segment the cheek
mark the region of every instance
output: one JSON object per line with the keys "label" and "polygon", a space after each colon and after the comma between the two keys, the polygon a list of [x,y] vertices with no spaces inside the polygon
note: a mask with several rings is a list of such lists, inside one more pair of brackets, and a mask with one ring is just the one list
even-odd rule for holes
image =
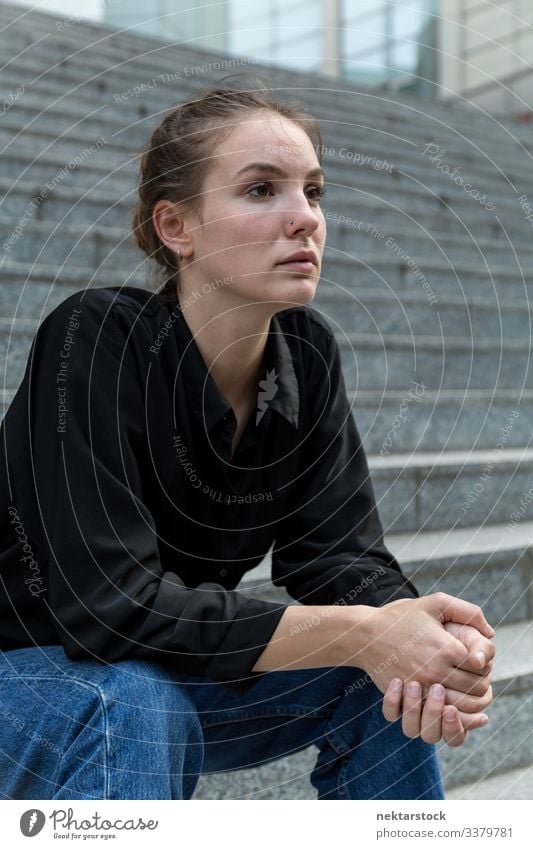
{"label": "cheek", "polygon": [[271,216],[258,213],[249,214],[234,219],[228,223],[227,238],[230,243],[240,247],[248,246],[254,251],[265,249],[276,240],[280,225],[276,225],[275,216]]}

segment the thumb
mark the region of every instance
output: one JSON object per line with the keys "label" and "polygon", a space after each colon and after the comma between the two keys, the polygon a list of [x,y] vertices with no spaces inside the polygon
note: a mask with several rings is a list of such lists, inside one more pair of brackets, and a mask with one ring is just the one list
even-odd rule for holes
{"label": "thumb", "polygon": [[439,591],[432,596],[435,612],[442,624],[451,621],[465,625],[469,625],[477,629],[480,633],[488,638],[494,637],[495,633],[494,629],[488,623],[480,607],[471,603]]}

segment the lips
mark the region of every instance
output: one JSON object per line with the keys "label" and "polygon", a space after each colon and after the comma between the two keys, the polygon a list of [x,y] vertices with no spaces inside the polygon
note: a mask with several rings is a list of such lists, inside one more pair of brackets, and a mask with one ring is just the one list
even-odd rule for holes
{"label": "lips", "polygon": [[317,267],[318,263],[317,258],[315,254],[311,251],[299,251],[289,256],[277,264],[293,264],[295,265],[300,264],[304,265],[311,264]]}

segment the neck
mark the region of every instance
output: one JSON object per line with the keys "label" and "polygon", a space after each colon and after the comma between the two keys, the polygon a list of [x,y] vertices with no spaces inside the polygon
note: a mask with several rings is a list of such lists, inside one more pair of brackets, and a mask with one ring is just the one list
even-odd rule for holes
{"label": "neck", "polygon": [[195,300],[179,297],[183,314],[209,372],[223,395],[235,410],[244,407],[257,398],[258,384],[263,377],[263,360],[272,314],[272,304],[239,304],[230,304],[212,296]]}

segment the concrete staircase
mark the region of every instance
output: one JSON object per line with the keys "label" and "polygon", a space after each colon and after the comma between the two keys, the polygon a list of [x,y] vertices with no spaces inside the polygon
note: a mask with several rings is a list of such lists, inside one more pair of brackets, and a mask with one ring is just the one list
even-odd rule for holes
{"label": "concrete staircase", "polygon": [[[328,237],[321,282],[313,306],[321,310],[338,332],[347,386],[354,401],[354,413],[368,453],[388,544],[423,593],[441,589],[481,604],[497,632],[496,698],[488,728],[471,735],[459,750],[441,748],[441,760],[451,798],[531,798],[533,759],[533,599],[532,595],[533,465],[533,370],[530,365],[533,250],[533,167],[533,130],[461,107],[452,108],[360,89],[320,77],[242,63],[219,71],[217,63],[227,58],[89,24],[82,24],[0,3],[0,74],[4,103],[0,126],[0,356],[4,372],[0,400],[5,412],[20,381],[33,335],[44,315],[73,292],[86,286],[135,285],[150,287],[149,272],[128,231],[137,173],[137,154],[167,109],[233,70],[268,75],[281,96],[302,98],[319,118],[324,132]],[[308,777],[317,753],[314,749],[259,769],[201,778],[195,798],[315,798]],[[242,588],[248,594],[286,600],[271,584],[268,555]],[[456,183],[459,174],[470,188]]]}

